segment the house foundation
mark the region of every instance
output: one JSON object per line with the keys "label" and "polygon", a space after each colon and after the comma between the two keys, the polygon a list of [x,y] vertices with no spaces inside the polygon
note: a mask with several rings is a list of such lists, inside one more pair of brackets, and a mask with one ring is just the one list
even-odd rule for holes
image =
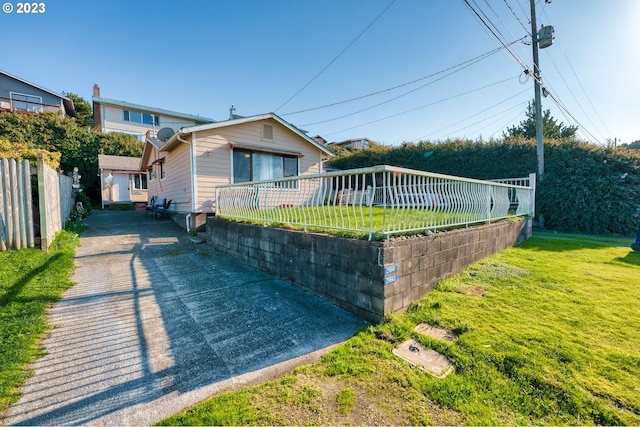
{"label": "house foundation", "polygon": [[227,221],[219,218],[208,218],[206,237],[208,244],[239,259],[249,265],[267,272],[310,292],[368,321],[378,323],[388,314],[406,310],[411,303],[434,289],[439,280],[459,272],[472,264],[529,238],[532,233],[532,218],[527,218],[438,233],[427,236],[398,237],[381,242],[369,241]]}

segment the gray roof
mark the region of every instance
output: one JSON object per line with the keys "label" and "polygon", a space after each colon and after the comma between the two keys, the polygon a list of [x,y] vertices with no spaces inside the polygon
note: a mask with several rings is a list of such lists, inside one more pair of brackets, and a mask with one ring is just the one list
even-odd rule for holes
{"label": "gray roof", "polygon": [[98,96],[93,96],[92,98],[94,103],[118,106],[151,113],[159,115],[174,117],[193,121],[197,124],[214,123],[215,120],[197,115],[187,114],[174,111],[127,102]]}
{"label": "gray roof", "polygon": [[303,131],[297,127],[289,123],[274,113],[267,113],[258,115],[245,117],[238,116],[237,118],[224,121],[206,124],[187,127],[181,129],[170,138],[162,149],[163,152],[171,149],[175,146],[179,134],[188,134],[192,132],[202,131],[212,129],[252,122],[268,119],[273,119],[289,129],[311,144],[330,156],[335,155],[322,144],[310,137]]}
{"label": "gray roof", "polygon": [[121,170],[130,171],[139,171],[140,169],[141,157],[132,157],[98,154],[98,165],[99,169]]}

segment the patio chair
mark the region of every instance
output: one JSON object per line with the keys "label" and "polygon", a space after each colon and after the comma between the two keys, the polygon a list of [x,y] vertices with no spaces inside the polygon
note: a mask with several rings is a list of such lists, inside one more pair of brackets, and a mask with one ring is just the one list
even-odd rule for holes
{"label": "patio chair", "polygon": [[160,199],[157,199],[154,209],[154,219],[156,215],[158,215],[162,217],[168,217],[168,211],[170,206],[172,202],[172,200],[167,200],[163,198]]}
{"label": "patio chair", "polygon": [[152,196],[147,203],[145,207],[145,216],[147,216],[149,212],[153,212],[155,205],[155,196]]}

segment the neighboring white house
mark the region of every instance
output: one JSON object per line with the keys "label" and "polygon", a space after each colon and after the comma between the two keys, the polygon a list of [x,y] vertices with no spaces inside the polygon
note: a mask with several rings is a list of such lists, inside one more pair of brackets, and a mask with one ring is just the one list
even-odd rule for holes
{"label": "neighboring white house", "polygon": [[323,172],[323,161],[333,155],[325,146],[273,113],[246,117],[233,116],[230,120],[179,129],[176,133],[165,141],[155,138],[147,138],[143,151],[141,168],[149,172],[149,195],[172,200],[169,215],[180,225],[185,224],[185,214],[191,219],[190,227],[194,228],[203,224],[207,214],[215,213],[215,189],[217,185],[319,173]]}
{"label": "neighboring white house", "polygon": [[216,122],[209,118],[152,107],[101,97],[99,85],[95,84],[93,88],[93,97],[94,127],[105,133],[114,132],[119,132],[135,136],[139,141],[144,141],[147,134],[154,138],[161,132],[172,134],[180,128]]}
{"label": "neighboring white house", "polygon": [[148,179],[146,171],[141,171],[140,164],[141,159],[138,157],[130,157],[98,154],[98,164],[101,187],[101,200],[103,208],[112,204],[125,203],[135,203],[146,204],[148,197]]}
{"label": "neighboring white house", "polygon": [[338,142],[334,142],[329,144],[329,146],[333,145],[338,146],[349,148],[357,149],[361,149],[361,150],[370,148],[372,142],[370,139],[363,137],[359,138],[354,138]]}
{"label": "neighboring white house", "polygon": [[59,94],[29,82],[23,79],[0,70],[0,111],[6,111],[28,113],[34,113],[51,112],[60,113],[68,117],[76,117],[73,101],[65,96]]}

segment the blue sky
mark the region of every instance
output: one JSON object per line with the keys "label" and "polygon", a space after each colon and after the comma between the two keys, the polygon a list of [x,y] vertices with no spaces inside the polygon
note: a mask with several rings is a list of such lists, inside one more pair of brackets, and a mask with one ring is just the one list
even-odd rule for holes
{"label": "blue sky", "polygon": [[[500,137],[506,128],[524,119],[527,102],[533,98],[533,80],[523,75],[524,67],[503,48],[480,60],[469,62],[502,46],[462,0],[222,0],[130,1],[118,0],[46,1],[44,14],[16,14],[17,1],[11,0],[13,13],[0,13],[0,69],[57,92],[73,92],[90,101],[94,82],[99,84],[104,97],[225,120],[232,102],[241,116],[273,112],[312,135],[320,135],[333,142],[363,136],[391,146],[407,141]],[[600,145],[613,137],[626,144],[640,138],[640,1],[631,0],[537,0],[537,23],[555,26],[555,45],[539,51],[543,80],[564,109],[549,97],[543,99],[543,107],[562,123],[580,126],[579,137]],[[529,0],[467,0],[507,42],[524,38],[529,30]],[[531,46],[519,42],[513,45],[513,54],[531,68]]]}

